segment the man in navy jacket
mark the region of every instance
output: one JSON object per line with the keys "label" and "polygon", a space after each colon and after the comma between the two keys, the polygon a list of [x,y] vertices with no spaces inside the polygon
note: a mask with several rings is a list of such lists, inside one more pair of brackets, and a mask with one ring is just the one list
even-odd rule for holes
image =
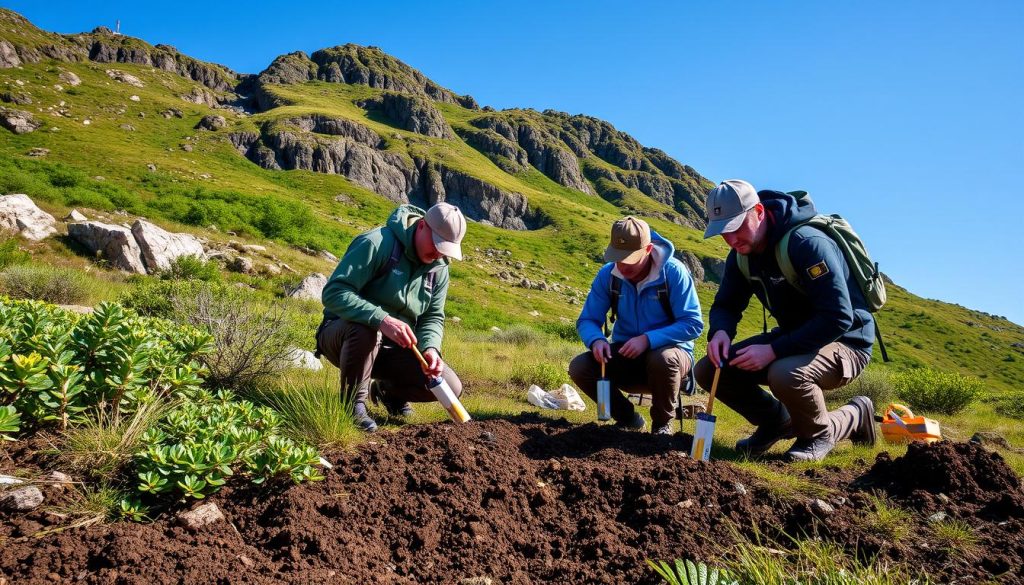
{"label": "man in navy jacket", "polygon": [[[679,386],[693,365],[693,339],[700,335],[703,327],[699,302],[691,275],[685,266],[673,256],[674,245],[649,229],[648,223],[633,217],[627,217],[613,224],[610,243],[603,255],[607,263],[598,271],[577,322],[578,333],[589,350],[573,359],[569,367],[569,374],[578,387],[595,401],[601,363],[606,363],[607,375],[612,384],[611,414],[619,427],[643,429],[646,423],[620,389],[652,394],[652,433],[670,434]],[[617,315],[610,344],[604,333],[603,326],[614,299],[613,290],[618,290]]]}
{"label": "man in navy jacket", "polygon": [[[846,385],[861,373],[870,360],[875,326],[862,293],[836,243],[822,231],[802,223],[817,214],[811,200],[776,191],[756,191],[748,182],[728,179],[710,192],[707,199],[708,226],[705,238],[721,235],[732,249],[727,258],[724,276],[710,311],[707,355],[695,367],[695,376],[702,387],[710,390],[715,367],[722,366],[717,397],[758,427],[752,436],[737,442],[737,450],[753,455],[763,454],[781,439],[797,438],[786,454],[788,460],[821,460],[839,440],[850,438],[856,443],[873,444],[876,439],[873,417],[873,405],[868,397],[858,396],[836,411],[828,412],[822,391]],[[753,294],[779,323],[774,330],[733,344],[738,323]],[[777,244],[791,230],[787,253],[806,293],[788,283],[779,266]],[[746,261],[748,274],[744,274],[738,261],[741,254]],[[766,384],[772,392],[761,389]]]}

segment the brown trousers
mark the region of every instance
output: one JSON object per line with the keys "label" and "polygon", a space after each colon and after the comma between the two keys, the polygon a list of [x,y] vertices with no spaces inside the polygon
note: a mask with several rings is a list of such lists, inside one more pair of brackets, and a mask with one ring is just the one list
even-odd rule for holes
{"label": "brown trousers", "polygon": [[[619,344],[612,344],[613,358],[606,363],[606,374],[612,385],[611,400],[611,415],[617,421],[627,421],[633,416],[634,406],[622,391],[652,395],[652,405],[650,410],[653,429],[663,425],[673,419],[677,402],[678,389],[692,367],[692,358],[686,351],[674,346],[670,346],[648,351],[634,359],[626,358],[618,354]],[[600,364],[594,357],[591,351],[576,356],[569,365],[569,375],[580,390],[596,402],[597,383],[600,378]]]}
{"label": "brown trousers", "polygon": [[[870,360],[870,355],[834,341],[814,353],[790,356],[778,359],[762,370],[750,372],[727,366],[721,372],[716,398],[740,414],[749,422],[757,426],[780,424],[791,418],[796,435],[801,438],[828,436],[835,442],[846,438],[860,425],[860,413],[855,407],[847,405],[829,413],[824,398],[824,390],[836,389],[849,383],[861,373]],[[715,368],[708,358],[704,356],[695,367],[695,378],[703,389],[710,391]],[[768,343],[774,337],[769,334],[755,336],[733,345],[729,355],[734,355],[736,350],[749,345]],[[760,385],[767,385],[772,393],[766,392]]]}
{"label": "brown trousers", "polygon": [[[436,399],[426,386],[428,380],[412,350],[391,345],[382,343],[382,334],[369,326],[337,319],[328,323],[320,330],[318,341],[321,353],[340,370],[343,393],[351,393],[354,402],[367,403],[370,379],[377,379],[387,397],[412,402],[431,402]],[[462,394],[462,382],[446,363],[442,376],[457,396]]]}

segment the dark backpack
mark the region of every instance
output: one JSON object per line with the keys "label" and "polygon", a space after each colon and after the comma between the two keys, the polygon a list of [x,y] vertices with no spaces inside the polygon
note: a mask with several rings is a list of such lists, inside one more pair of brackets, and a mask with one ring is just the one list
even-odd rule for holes
{"label": "dark backpack", "polygon": [[[874,313],[881,309],[887,300],[884,280],[879,269],[878,263],[873,261],[863,241],[846,220],[837,214],[828,215],[818,214],[811,218],[790,226],[775,247],[775,258],[782,273],[788,284],[803,294],[807,294],[790,257],[788,248],[791,234],[799,227],[810,226],[822,232],[836,243],[863,295],[869,312]],[[748,281],[761,279],[751,275],[748,256],[736,253],[737,267]],[[887,355],[878,325],[877,319],[874,319],[876,335],[884,362],[890,361]],[[811,201],[807,191],[793,191],[786,193],[798,199]]]}

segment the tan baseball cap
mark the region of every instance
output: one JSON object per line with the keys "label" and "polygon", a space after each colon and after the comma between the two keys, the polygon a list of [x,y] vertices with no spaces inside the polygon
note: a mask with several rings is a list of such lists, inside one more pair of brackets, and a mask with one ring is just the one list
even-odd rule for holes
{"label": "tan baseball cap", "polygon": [[611,240],[603,255],[606,262],[619,262],[630,264],[640,261],[643,257],[647,245],[651,243],[651,235],[649,225],[644,221],[631,216],[628,216],[613,223],[611,231]]}
{"label": "tan baseball cap", "polygon": [[467,230],[465,217],[457,207],[448,203],[441,202],[434,205],[427,211],[424,219],[432,232],[432,238],[436,248],[443,255],[458,260],[462,260],[461,243]]}
{"label": "tan baseball cap", "polygon": [[736,230],[742,225],[745,214],[760,201],[755,188],[748,182],[736,179],[724,181],[708,193],[706,201],[706,208],[708,224],[704,235],[705,239],[725,233],[730,233]]}

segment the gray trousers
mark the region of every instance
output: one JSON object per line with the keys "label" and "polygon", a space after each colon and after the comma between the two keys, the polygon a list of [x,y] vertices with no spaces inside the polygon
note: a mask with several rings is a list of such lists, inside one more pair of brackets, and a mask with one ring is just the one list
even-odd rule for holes
{"label": "gray trousers", "polygon": [[[762,370],[750,372],[727,366],[721,372],[716,398],[737,412],[754,425],[776,425],[791,419],[796,435],[801,438],[830,437],[835,443],[846,438],[860,425],[860,413],[854,406],[846,405],[834,411],[828,411],[823,392],[844,386],[860,375],[870,360],[870,355],[839,342],[833,342],[821,348],[819,352],[785,357],[776,360]],[[695,367],[695,379],[704,390],[710,391],[715,369],[709,358],[703,357]],[[752,337],[733,345],[729,355],[735,355],[735,350],[750,345],[769,343],[774,337],[770,333]],[[766,392],[760,385],[767,385],[771,392]]]}
{"label": "gray trousers", "polygon": [[[613,358],[606,363],[606,374],[612,385],[611,400],[611,415],[617,421],[628,421],[634,411],[634,406],[623,392],[652,394],[652,405],[650,411],[653,427],[657,428],[671,421],[674,416],[680,384],[688,374],[692,365],[692,358],[688,353],[674,346],[650,350],[634,359],[626,358],[617,353],[622,344],[612,344]],[[576,356],[569,365],[569,375],[579,389],[596,402],[597,384],[601,373],[600,364],[589,351]]]}
{"label": "gray trousers", "polygon": [[[339,319],[330,322],[321,329],[318,338],[321,353],[340,370],[342,392],[351,395],[354,402],[366,403],[369,395],[370,378],[378,380],[386,398],[412,402],[431,402],[436,399],[426,386],[428,380],[412,350],[382,343],[382,333],[368,326]],[[442,376],[457,396],[462,394],[462,382],[446,362]]]}

